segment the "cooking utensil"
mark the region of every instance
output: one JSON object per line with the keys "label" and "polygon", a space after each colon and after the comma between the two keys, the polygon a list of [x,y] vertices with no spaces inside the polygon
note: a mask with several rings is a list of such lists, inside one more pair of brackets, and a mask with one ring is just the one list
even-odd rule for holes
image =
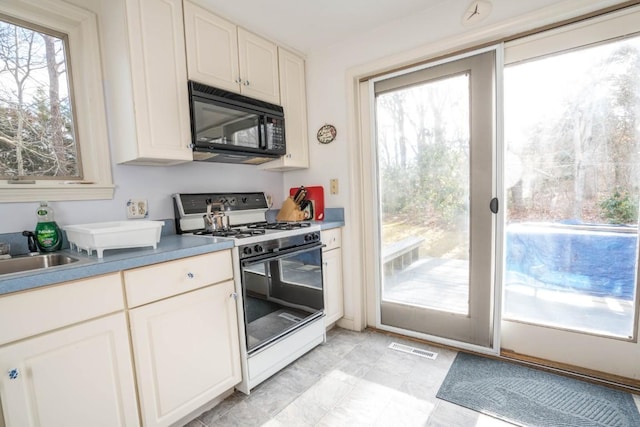
{"label": "cooking utensil", "polygon": [[304,213],[300,210],[298,205],[294,203],[294,202],[290,196],[284,202],[276,217],[276,221],[300,221],[304,219]]}
{"label": "cooking utensil", "polygon": [[[305,199],[311,202],[306,209],[312,211],[312,215],[309,219],[317,220],[320,221],[324,220],[324,190],[322,186],[305,186],[306,195]],[[289,189],[289,194],[293,195],[297,192],[298,188],[293,187]]]}
{"label": "cooking utensil", "polygon": [[297,205],[299,206],[306,196],[307,192],[304,186],[301,186],[297,191],[293,197],[293,202]]}
{"label": "cooking utensil", "polygon": [[292,195],[292,200],[295,202],[297,200],[301,193],[304,188],[303,186],[300,186],[295,193],[295,194]]}
{"label": "cooking utensil", "polygon": [[[213,203],[210,199],[206,199],[207,207],[207,211],[205,215],[203,215],[205,226],[205,231],[216,231],[227,230],[229,227],[229,218],[226,216],[224,210],[223,212],[224,204],[222,203]],[[214,212],[212,211],[214,208],[218,209]]]}
{"label": "cooking utensil", "polygon": [[310,200],[306,199],[301,202],[299,209],[304,213],[304,219],[307,220],[315,220],[314,215],[313,202]]}

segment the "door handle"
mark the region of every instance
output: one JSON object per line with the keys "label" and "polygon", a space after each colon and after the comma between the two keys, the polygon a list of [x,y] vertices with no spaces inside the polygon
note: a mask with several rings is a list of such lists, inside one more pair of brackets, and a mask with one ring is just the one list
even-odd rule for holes
{"label": "door handle", "polygon": [[498,199],[494,197],[495,198],[492,198],[490,202],[490,206],[489,206],[492,213],[497,214],[499,209],[499,203]]}

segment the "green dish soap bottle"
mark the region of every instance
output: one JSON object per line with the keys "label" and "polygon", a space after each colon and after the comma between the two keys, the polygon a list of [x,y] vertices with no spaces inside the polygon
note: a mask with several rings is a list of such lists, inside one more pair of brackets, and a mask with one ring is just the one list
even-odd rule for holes
{"label": "green dish soap bottle", "polygon": [[42,201],[37,211],[38,222],[35,229],[36,242],[39,249],[44,252],[51,252],[59,250],[62,245],[62,238],[61,231],[55,221],[54,216],[53,209],[47,205],[49,203]]}

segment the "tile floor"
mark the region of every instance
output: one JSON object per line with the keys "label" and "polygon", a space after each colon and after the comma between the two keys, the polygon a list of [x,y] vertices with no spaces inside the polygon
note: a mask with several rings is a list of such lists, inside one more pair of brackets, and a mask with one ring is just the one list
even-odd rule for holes
{"label": "tile floor", "polygon": [[[222,426],[301,426],[379,426],[506,427],[510,424],[440,400],[435,396],[454,359],[456,352],[409,341],[368,330],[361,333],[335,328],[327,334],[327,343],[316,348],[253,390],[249,396],[236,392],[216,407],[188,423],[185,427]],[[387,347],[392,341],[438,352],[436,361],[396,351]]]}

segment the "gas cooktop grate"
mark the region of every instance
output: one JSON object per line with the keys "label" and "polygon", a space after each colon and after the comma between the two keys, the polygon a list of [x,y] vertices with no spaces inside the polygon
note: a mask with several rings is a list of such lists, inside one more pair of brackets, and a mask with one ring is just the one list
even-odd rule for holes
{"label": "gas cooktop grate", "polygon": [[198,235],[202,235],[216,237],[224,237],[243,238],[250,237],[258,235],[265,235],[265,229],[236,229],[232,228],[227,230],[217,230],[213,231],[205,230],[198,231],[193,234]]}

